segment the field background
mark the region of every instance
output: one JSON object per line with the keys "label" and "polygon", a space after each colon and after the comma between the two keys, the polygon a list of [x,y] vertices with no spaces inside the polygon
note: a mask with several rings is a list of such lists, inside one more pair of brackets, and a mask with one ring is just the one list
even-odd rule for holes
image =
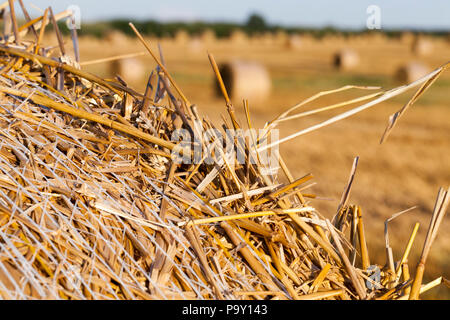
{"label": "field background", "polygon": [[[312,172],[317,184],[307,191],[321,197],[310,202],[326,217],[331,218],[335,213],[355,156],[361,156],[349,203],[361,205],[365,219],[371,263],[384,265],[386,261],[384,246],[384,221],[395,213],[416,205],[419,207],[389,224],[390,241],[396,262],[400,258],[415,222],[420,222],[420,228],[410,258],[410,269],[413,274],[421,250],[439,187],[450,184],[450,72],[446,72],[420,100],[406,113],[385,144],[378,144],[390,115],[401,108],[414,92],[409,92],[348,119],[295,139],[281,146],[281,152],[296,178]],[[300,48],[290,49],[263,39],[251,39],[242,44],[221,40],[205,44],[198,41],[179,43],[169,39],[148,39],[155,50],[160,42],[168,69],[191,102],[197,104],[200,112],[210,117],[216,124],[220,124],[221,115],[227,116],[223,99],[215,95],[213,74],[207,56],[207,50],[213,54],[219,63],[236,58],[257,61],[266,66],[271,76],[273,88],[270,98],[259,104],[250,103],[251,116],[255,127],[259,127],[293,105],[318,92],[338,88],[346,84],[379,86],[386,90],[401,85],[392,77],[397,68],[408,61],[420,61],[433,69],[447,62],[450,56],[450,43],[442,38],[432,38],[433,53],[425,57],[417,57],[411,51],[411,37],[394,39],[375,34],[350,37],[329,36],[319,39],[304,37]],[[142,51],[143,47],[135,40],[116,36],[106,40],[84,37],[80,43],[82,61]],[[450,214],[447,214],[433,247],[426,266],[426,282],[441,275],[450,279]],[[344,72],[334,69],[331,63],[333,55],[338,49],[351,47],[360,55],[360,64],[355,70]],[[327,119],[344,110],[340,109],[284,123],[280,128],[282,137]],[[322,98],[302,109],[307,110],[346,100],[369,92],[358,90],[350,91]],[[107,63],[86,66],[84,69],[104,77],[112,77]],[[422,297],[442,299],[450,299],[450,289],[441,287]],[[149,57],[141,57],[147,76],[156,65]],[[147,79],[143,78],[139,81],[129,81],[130,86],[142,92]],[[242,101],[233,101],[243,124]]]}

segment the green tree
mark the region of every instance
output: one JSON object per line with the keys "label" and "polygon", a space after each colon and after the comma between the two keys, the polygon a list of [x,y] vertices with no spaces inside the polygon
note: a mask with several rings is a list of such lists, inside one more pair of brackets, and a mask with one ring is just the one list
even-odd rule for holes
{"label": "green tree", "polygon": [[250,15],[245,26],[250,33],[255,33],[262,32],[266,31],[268,27],[265,20],[261,15],[255,13]]}

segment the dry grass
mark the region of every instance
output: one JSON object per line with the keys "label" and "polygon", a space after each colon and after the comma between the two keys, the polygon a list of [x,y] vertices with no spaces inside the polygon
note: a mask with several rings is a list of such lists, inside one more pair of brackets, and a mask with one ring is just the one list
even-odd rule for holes
{"label": "dry grass", "polygon": [[[376,253],[374,258],[382,265],[385,261],[385,253],[380,249],[384,239],[380,237],[384,222],[391,214],[418,204],[417,209],[392,223],[392,227],[399,231],[391,235],[395,256],[399,255],[416,220],[421,222],[417,242],[424,241],[427,223],[433,204],[433,199],[438,186],[448,184],[450,180],[448,165],[450,161],[449,106],[448,91],[450,87],[450,75],[446,72],[402,120],[400,125],[387,143],[380,147],[379,140],[390,114],[401,108],[406,98],[401,98],[386,102],[376,108],[282,146],[287,162],[296,176],[309,172],[314,173],[317,184],[313,188],[316,193],[327,200],[316,200],[312,203],[329,218],[336,208],[347,178],[353,157],[358,154],[361,158],[351,198],[354,203],[363,204],[367,213],[368,243],[370,251]],[[249,105],[256,126],[260,126],[286,108],[320,91],[351,83],[382,86],[388,88],[398,85],[394,78],[395,70],[407,61],[414,61],[418,59],[411,51],[411,43],[406,41],[385,40],[375,42],[362,38],[358,39],[325,39],[321,41],[303,41],[301,52],[262,45],[258,46],[241,48],[220,43],[209,46],[208,50],[215,52],[218,61],[225,61],[230,57],[256,60],[268,66],[274,83],[272,98],[262,105]],[[202,54],[189,55],[181,57],[172,43],[162,42],[167,63],[186,92],[211,119],[219,121],[222,110],[222,101],[214,97],[212,73]],[[442,274],[449,279],[450,250],[448,230],[450,222],[448,216],[444,221],[441,234],[434,245],[427,268],[430,278]],[[350,72],[334,72],[331,65],[333,52],[345,46],[352,46],[359,54],[361,60],[357,70]],[[434,40],[434,54],[419,59],[428,66],[437,66],[447,61],[450,54],[450,45],[442,40]],[[324,120],[334,112],[326,114],[314,115],[282,126],[283,136],[295,132],[300,126],[305,127]],[[320,101],[320,105],[327,105],[345,99],[352,98],[351,94],[343,94],[337,99],[325,97]],[[95,44],[84,43],[84,56],[88,59],[95,58]],[[417,261],[420,253],[420,246],[412,248],[411,261]],[[448,298],[448,292],[443,288],[433,298]],[[141,50],[137,45],[135,49],[130,48],[128,52]],[[102,72],[99,65],[91,70]],[[112,50],[111,55],[122,53]],[[244,115],[238,107],[237,114]]]}
{"label": "dry grass", "polygon": [[[3,61],[1,126],[4,139],[2,146],[1,233],[5,250],[0,260],[2,268],[0,294],[5,298],[134,299],[188,298],[231,299],[241,296],[304,299],[406,299],[409,294],[409,276],[393,265],[401,256],[388,251],[388,263],[367,255],[367,240],[370,248],[373,231],[366,234],[362,222],[367,226],[375,216],[368,217],[365,201],[349,191],[358,187],[369,200],[392,185],[390,179],[403,178],[402,187],[408,184],[392,159],[396,155],[387,153],[384,165],[393,164],[392,170],[384,170],[383,188],[379,192],[370,178],[383,176],[372,168],[372,175],[362,188],[351,178],[338,206],[326,207],[324,200],[317,197],[318,188],[302,185],[313,176],[291,173],[282,158],[277,158],[285,176],[261,176],[261,163],[250,164],[250,142],[237,143],[246,155],[246,164],[231,168],[225,156],[215,168],[203,162],[197,165],[183,165],[164,159],[175,146],[169,139],[170,133],[180,127],[195,131],[218,126],[200,115],[187,98],[208,104],[208,112],[217,116],[216,103],[189,76],[189,70],[198,62],[195,74],[200,75],[204,66],[194,54],[183,56],[183,63],[174,60],[174,79],[166,68],[185,43],[166,44],[170,51],[157,57],[141,37],[142,42],[158,65],[155,75],[163,84],[168,94],[160,97],[147,86],[145,97],[128,87],[125,80],[109,81],[64,63],[49,59],[43,50],[37,56],[24,51],[26,47],[39,52],[35,42],[24,46],[13,18],[16,49],[1,47]],[[348,174],[350,161],[341,155],[334,158],[330,149],[353,152],[354,128],[359,126],[361,143],[369,144],[366,135],[376,123],[368,112],[363,116],[353,116],[353,122],[341,122],[320,131],[325,135],[332,129],[349,133],[342,145],[335,145],[336,134],[320,145],[301,137],[282,145],[293,153],[287,162],[295,167],[295,172],[310,171],[311,163],[300,163],[307,154],[312,155],[311,161],[322,169],[332,167],[335,177],[344,172]],[[416,271],[410,297],[417,298],[418,293],[445,282],[442,277],[421,287],[423,267],[435,236],[448,205],[449,194],[441,188],[432,216],[420,263]],[[245,109],[245,115],[236,112],[223,89],[231,125],[224,123],[225,128],[239,128],[241,120],[258,127],[263,118],[279,112],[273,107],[288,100],[284,87],[272,99]],[[258,60],[263,60],[277,77],[296,72],[285,63],[278,65],[284,52],[266,59],[259,51],[247,50]],[[311,63],[315,59],[329,59],[328,52],[322,55],[317,53],[302,67],[310,77],[316,72],[330,74],[329,63]],[[283,136],[321,120],[322,114],[290,121],[291,125],[280,125]],[[382,269],[380,286],[371,290],[366,283],[369,264],[378,264]],[[389,190],[391,203],[385,203],[388,218],[394,211],[399,190]],[[220,42],[217,48],[230,49],[227,58],[239,55],[242,48]],[[332,98],[340,101],[350,93],[342,92],[320,101],[329,105]],[[441,73],[442,68],[427,76],[423,89]],[[338,183],[325,176],[320,186],[338,185]],[[57,30],[58,47],[63,54],[66,50]],[[379,201],[370,211],[381,211],[384,205]],[[220,82],[214,58],[210,54],[210,61]],[[419,193],[424,194],[435,188],[422,187]],[[374,36],[371,41],[380,44],[384,39]],[[365,45],[363,39],[357,39],[353,46]],[[212,84],[211,78],[206,76],[200,82]],[[380,98],[391,97],[390,93],[380,92]],[[356,173],[357,157],[353,165],[352,176]],[[395,238],[391,238],[390,246],[396,249]],[[391,120],[389,127],[393,127],[399,117]],[[397,115],[403,115],[410,102]],[[432,196],[426,198],[426,204],[432,203]],[[401,167],[410,165],[405,158]]]}

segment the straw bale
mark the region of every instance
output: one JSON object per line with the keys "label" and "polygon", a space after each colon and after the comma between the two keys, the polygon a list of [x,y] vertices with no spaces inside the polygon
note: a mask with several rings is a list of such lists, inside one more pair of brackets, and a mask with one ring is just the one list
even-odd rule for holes
{"label": "straw bale", "polygon": [[349,36],[348,36],[345,41],[348,46],[358,46],[366,44],[368,44],[367,38],[366,35],[362,34],[353,34]]}
{"label": "straw bale", "polygon": [[248,38],[247,34],[241,30],[235,30],[230,34],[229,39],[230,43],[234,45],[243,45],[247,44],[249,39]]}
{"label": "straw bale", "polygon": [[[51,49],[31,54],[35,43],[19,42],[0,46],[0,272],[0,299],[109,299],[144,300],[159,299],[406,299],[411,288],[411,299],[443,282],[442,277],[421,286],[425,263],[450,199],[450,191],[440,190],[412,288],[400,278],[410,251],[406,250],[396,271],[391,254],[388,266],[392,270],[380,272],[381,281],[369,287],[367,280],[371,273],[366,266],[384,267],[370,264],[361,207],[347,203],[358,162],[356,158],[348,183],[332,224],[307,203],[304,197],[315,198],[304,192],[313,176],[309,174],[299,178],[293,177],[279,153],[276,159],[288,182],[282,183],[278,175],[263,173],[259,143],[266,138],[258,134],[253,143],[240,135],[236,137],[234,147],[244,155],[245,164],[230,166],[229,159],[219,152],[216,166],[202,160],[210,149],[203,150],[200,163],[184,164],[177,161],[171,152],[182,151],[193,157],[195,150],[190,142],[186,146],[171,138],[175,129],[183,128],[196,133],[214,129],[232,129],[225,120],[222,127],[216,127],[191,104],[158,58],[144,94],[140,94],[120,81],[104,79],[49,56]],[[232,62],[218,68],[213,57],[208,55],[217,79],[221,70],[227,88],[233,96],[245,89],[247,98],[256,92],[256,98],[263,97],[271,82],[264,67],[254,63]],[[267,123],[266,132],[273,131],[278,122],[303,114],[290,114],[299,104]],[[382,102],[410,88],[409,86],[370,95]],[[307,129],[311,131],[363,110],[361,106]],[[226,108],[236,130],[241,128],[232,104],[227,98]],[[133,29],[153,57],[157,57],[137,30]],[[386,135],[393,127],[400,116],[392,116]],[[436,72],[423,80],[435,80]],[[355,100],[343,102],[340,106],[352,104]],[[250,116],[247,112],[247,125],[251,127]]]}
{"label": "straw bale", "polygon": [[367,37],[367,39],[370,43],[375,44],[382,44],[386,42],[387,41],[387,37],[386,36],[383,32],[379,31],[372,31]]}
{"label": "straw bale", "polygon": [[205,45],[206,43],[199,37],[193,37],[189,40],[188,44],[188,48],[190,52],[197,53],[201,52],[205,50]]}
{"label": "straw bale", "polygon": [[118,47],[122,46],[126,44],[130,41],[130,37],[127,36],[127,35],[120,31],[116,30],[110,30],[105,34],[104,39],[113,47]]}
{"label": "straw bale", "polygon": [[427,56],[433,53],[434,47],[433,42],[429,39],[422,37],[418,36],[417,38],[416,36],[412,44],[411,49],[414,54],[418,56]]}
{"label": "straw bale", "polygon": [[420,62],[410,62],[408,63],[403,65],[398,68],[395,74],[395,77],[397,81],[404,83],[410,83],[415,81],[426,75],[431,71],[429,67],[424,64]]}
{"label": "straw bale", "polygon": [[408,46],[412,46],[413,42],[416,37],[413,32],[402,32],[400,38],[401,43]]}
{"label": "straw bale", "polygon": [[216,36],[215,32],[211,29],[206,29],[200,34],[200,38],[202,42],[208,45],[209,45],[213,44],[216,40]]}
{"label": "straw bale", "polygon": [[253,39],[255,43],[260,44],[264,46],[278,45],[278,43],[276,40],[274,35],[270,32],[266,32],[258,35],[254,35],[252,38],[252,41]]}
{"label": "straw bale", "polygon": [[181,29],[177,31],[174,36],[174,42],[179,45],[186,45],[190,40],[190,36],[186,30],[182,29]]}
{"label": "straw bale", "polygon": [[287,42],[289,38],[289,34],[282,30],[277,30],[273,36],[274,42],[278,44],[283,44]]}
{"label": "straw bale", "polygon": [[359,65],[360,59],[358,53],[352,49],[348,48],[339,51],[334,54],[333,59],[333,63],[334,67],[339,69],[342,70],[349,70],[353,69]]}
{"label": "straw bale", "polygon": [[[221,73],[226,87],[229,91],[230,94],[235,101],[242,101],[242,99],[247,99],[251,102],[260,103],[264,101],[270,94],[272,85],[271,84],[271,79],[268,70],[261,64],[251,61],[235,60],[220,64],[219,68]],[[221,94],[219,89],[217,89],[217,95]]]}
{"label": "straw bale", "polygon": [[304,40],[302,36],[298,34],[292,34],[294,35],[290,35],[285,39],[285,43],[284,41],[286,47],[293,50],[301,49],[303,46],[303,40]]}
{"label": "straw bale", "polygon": [[133,82],[139,81],[143,79],[146,73],[145,66],[143,62],[138,58],[128,58],[124,59],[116,60],[109,62],[109,71],[112,76],[118,75],[125,80]]}

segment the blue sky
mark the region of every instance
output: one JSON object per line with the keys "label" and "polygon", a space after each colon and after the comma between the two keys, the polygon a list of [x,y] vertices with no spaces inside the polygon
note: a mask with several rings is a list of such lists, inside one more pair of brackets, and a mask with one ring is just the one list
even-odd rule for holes
{"label": "blue sky", "polygon": [[[55,11],[62,11],[70,5],[80,6],[82,22],[121,17],[126,18],[143,19],[152,18],[165,21],[174,20],[183,20],[187,21],[202,20],[213,21],[217,20],[239,22],[245,21],[249,14],[255,12],[264,16],[268,22],[282,25],[319,27],[330,25],[346,28],[363,28],[366,23],[367,16],[366,10],[369,5],[378,5],[381,10],[381,20],[382,28],[399,28],[441,29],[450,30],[450,0],[308,0],[231,0],[227,1],[219,0],[147,0],[49,0],[23,0],[27,4],[33,4],[41,8],[51,5]],[[28,6],[33,17],[38,15],[39,11]]]}

